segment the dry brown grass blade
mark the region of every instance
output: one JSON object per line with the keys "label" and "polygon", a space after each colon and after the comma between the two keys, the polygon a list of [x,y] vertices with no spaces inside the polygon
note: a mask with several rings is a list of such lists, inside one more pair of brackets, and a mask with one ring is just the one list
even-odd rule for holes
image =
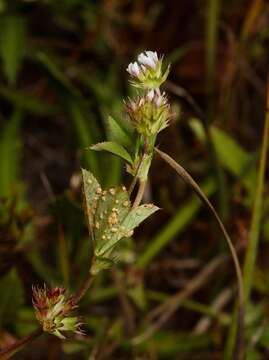
{"label": "dry brown grass blade", "polygon": [[149,338],[164,325],[169,318],[173,315],[178,308],[187,298],[191,296],[205,285],[216,271],[228,258],[226,255],[222,255],[215,258],[201,270],[199,274],[189,281],[188,285],[183,290],[171,297],[152,311],[149,318],[155,318],[158,316],[160,317],[154,323],[148,327],[146,331],[132,340],[133,345],[137,345],[143,342]]}
{"label": "dry brown grass blade", "polygon": [[211,203],[198,185],[188,172],[173,159],[167,154],[156,148],[155,150],[161,158],[165,161],[172,167],[188,186],[192,187],[191,188],[210,211],[213,215],[216,220],[219,227],[224,236],[230,251],[234,264],[238,285],[239,312],[238,321],[237,336],[236,347],[234,355],[234,359],[241,359],[243,355],[243,342],[244,320],[244,291],[243,287],[242,274],[239,262],[236,251],[231,239],[215,209]]}

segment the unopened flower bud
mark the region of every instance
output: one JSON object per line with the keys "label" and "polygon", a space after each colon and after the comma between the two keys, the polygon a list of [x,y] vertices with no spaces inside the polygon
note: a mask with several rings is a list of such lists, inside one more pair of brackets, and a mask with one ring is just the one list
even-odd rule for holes
{"label": "unopened flower bud", "polygon": [[37,320],[41,323],[43,330],[52,334],[59,337],[59,338],[64,339],[65,337],[63,334],[64,332],[69,331],[74,332],[78,334],[83,334],[80,328],[81,324],[79,321],[78,317],[69,316],[73,310],[77,307],[73,302],[72,298],[66,298],[65,293],[65,289],[60,287],[49,289],[44,285],[44,288],[33,287],[33,305],[35,309],[36,315]]}
{"label": "unopened flower bud", "polygon": [[145,95],[135,100],[129,100],[126,104],[127,111],[132,122],[134,126],[138,132],[147,136],[151,136],[156,134],[168,126],[171,115],[170,112],[170,106],[164,93],[161,94],[158,90],[151,90]]}
{"label": "unopened flower bud", "polygon": [[137,62],[130,63],[127,69],[132,78],[131,84],[136,87],[141,88],[148,89],[152,89],[159,88],[161,84],[165,81],[168,75],[169,71],[169,65],[163,74],[162,72],[162,63],[163,59],[158,57],[157,53],[152,51],[146,51],[138,55]]}

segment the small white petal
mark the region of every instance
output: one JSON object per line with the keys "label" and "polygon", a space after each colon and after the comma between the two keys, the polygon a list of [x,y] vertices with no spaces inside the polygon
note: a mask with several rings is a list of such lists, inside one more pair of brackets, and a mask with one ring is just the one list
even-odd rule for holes
{"label": "small white petal", "polygon": [[138,62],[142,62],[143,60],[146,56],[144,53],[141,53],[139,54],[137,60],[138,58]]}
{"label": "small white petal", "polygon": [[165,104],[165,100],[164,93],[163,94],[156,97],[155,102],[156,106],[159,107],[164,104]]}
{"label": "small white petal", "polygon": [[142,71],[145,73],[147,69],[144,65],[141,65]]}
{"label": "small white petal", "polygon": [[136,61],[133,65],[132,69],[133,73],[134,76],[138,76],[141,70],[137,62]]}
{"label": "small white petal", "polygon": [[137,63],[137,62],[133,63],[130,63],[126,70],[133,76],[136,77],[138,76],[141,70],[138,64]]}
{"label": "small white petal", "polygon": [[143,65],[151,68],[154,69],[156,68],[156,63],[149,57],[142,53],[138,56],[138,61]]}
{"label": "small white petal", "polygon": [[152,102],[151,101],[153,100],[155,93],[153,89],[151,90],[147,93],[147,97],[148,101]]}
{"label": "small white petal", "polygon": [[145,52],[148,57],[153,60],[155,64],[156,63],[159,61],[158,57],[157,52],[149,51],[147,51]]}
{"label": "small white petal", "polygon": [[126,71],[130,73],[132,76],[132,68],[133,64],[131,63],[130,63],[127,68]]}

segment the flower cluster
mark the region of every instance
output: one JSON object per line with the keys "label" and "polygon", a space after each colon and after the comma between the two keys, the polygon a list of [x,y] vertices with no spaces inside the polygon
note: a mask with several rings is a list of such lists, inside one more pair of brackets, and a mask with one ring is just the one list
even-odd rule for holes
{"label": "flower cluster", "polygon": [[129,99],[126,103],[126,109],[133,125],[137,132],[147,137],[151,137],[156,135],[168,125],[171,117],[170,110],[170,106],[164,93],[161,93],[159,87],[167,78],[169,71],[169,65],[164,73],[162,71],[162,58],[159,58],[156,52],[150,51],[146,51],[138,55],[137,61],[128,65],[127,72],[131,75],[132,79],[131,84],[136,87],[144,89],[144,93],[139,97],[134,100]]}
{"label": "flower cluster", "polygon": [[163,74],[162,69],[162,64],[163,60],[161,57],[159,60],[157,53],[152,51],[146,51],[145,53],[141,53],[138,57],[137,61],[128,65],[127,72],[132,76],[131,84],[137,88],[150,89],[155,89],[160,87],[162,83],[166,80],[169,72],[169,65]]}
{"label": "flower cluster", "polygon": [[33,287],[33,305],[35,309],[36,315],[37,320],[42,324],[43,331],[48,332],[62,339],[66,339],[62,332],[70,331],[79,334],[83,334],[80,328],[81,324],[79,321],[78,317],[73,316],[69,316],[73,310],[77,307],[74,303],[73,298],[66,298],[65,293],[65,289],[60,287],[48,289],[45,284],[43,288]]}
{"label": "flower cluster", "polygon": [[138,132],[147,136],[151,136],[156,134],[168,126],[170,117],[170,106],[164,93],[160,93],[160,90],[153,90],[148,91],[145,95],[134,100],[129,100],[126,104],[127,111],[134,126]]}

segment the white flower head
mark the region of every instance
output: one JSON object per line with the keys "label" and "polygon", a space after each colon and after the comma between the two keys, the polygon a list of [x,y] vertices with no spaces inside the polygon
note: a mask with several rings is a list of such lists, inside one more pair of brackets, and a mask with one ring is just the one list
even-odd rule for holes
{"label": "white flower head", "polygon": [[130,63],[127,68],[127,72],[131,75],[132,79],[131,84],[137,88],[150,89],[155,89],[159,88],[166,79],[168,75],[169,71],[169,65],[163,74],[162,69],[162,62],[163,60],[161,56],[159,59],[157,52],[150,51],[146,51],[139,54],[137,59],[134,63]]}

